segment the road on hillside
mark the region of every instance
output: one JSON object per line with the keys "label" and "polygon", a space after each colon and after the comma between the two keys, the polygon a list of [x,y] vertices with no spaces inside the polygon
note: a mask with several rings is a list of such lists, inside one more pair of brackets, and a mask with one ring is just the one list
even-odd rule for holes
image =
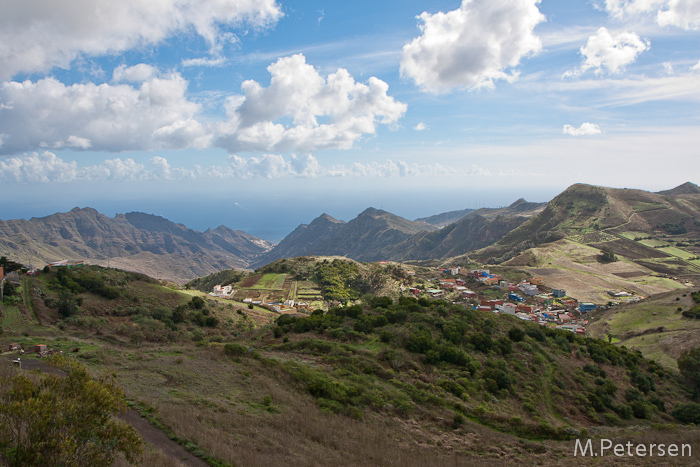
{"label": "road on hillside", "polygon": [[[145,441],[164,454],[186,466],[197,467],[208,467],[208,464],[174,441],[169,438],[163,431],[154,426],[139,414],[136,410],[130,409],[126,413],[118,415],[117,417],[133,426],[139,433]],[[33,358],[31,359],[21,359],[22,369],[27,370],[39,370],[45,373],[55,374],[61,376],[65,376],[64,372],[44,362]],[[13,360],[17,358],[15,354],[8,359]]]}

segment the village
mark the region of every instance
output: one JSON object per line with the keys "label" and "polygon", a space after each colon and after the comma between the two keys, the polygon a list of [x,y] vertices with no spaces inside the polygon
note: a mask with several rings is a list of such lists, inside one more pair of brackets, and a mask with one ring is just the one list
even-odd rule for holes
{"label": "village", "polygon": [[[601,307],[618,305],[622,301],[638,301],[644,298],[625,291],[607,291],[611,298],[620,301],[611,301],[603,305],[579,301],[567,295],[566,290],[548,287],[542,277],[531,277],[516,283],[509,281],[499,274],[491,273],[489,269],[452,268],[422,268],[424,272],[417,274],[412,270],[407,271],[411,285],[400,285],[400,294],[444,300],[480,311],[515,316],[522,320],[535,322],[541,325],[564,330],[583,335],[589,322],[588,313]],[[326,310],[330,307],[342,305],[338,302],[318,302],[319,297],[314,297],[314,302],[296,299],[290,294],[283,298],[273,294],[268,295],[272,299],[266,299],[264,294],[253,298],[243,289],[237,289],[232,285],[217,285],[212,289],[211,296],[238,301],[253,306],[258,306],[280,314],[308,314],[319,308]],[[388,262],[378,263],[385,266]]]}

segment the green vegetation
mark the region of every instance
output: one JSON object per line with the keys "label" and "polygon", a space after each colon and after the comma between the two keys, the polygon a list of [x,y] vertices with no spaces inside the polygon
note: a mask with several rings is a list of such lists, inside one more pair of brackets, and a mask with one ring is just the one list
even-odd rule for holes
{"label": "green vegetation", "polygon": [[233,284],[239,281],[244,277],[245,272],[233,269],[229,269],[221,271],[206,276],[195,279],[187,283],[186,287],[198,290],[206,293],[211,292],[214,286],[219,285],[225,286]]}
{"label": "green vegetation", "polygon": [[[669,397],[672,385],[666,372],[654,362],[646,361],[639,354],[602,341],[525,323],[504,316],[497,318],[445,302],[402,297],[397,303],[387,297],[376,297],[362,306],[338,307],[306,317],[280,316],[272,333],[281,343],[266,347],[268,351],[312,355],[333,370],[323,371],[295,363],[284,366],[306,391],[315,398],[321,409],[361,419],[367,411],[383,411],[390,407],[398,414],[408,415],[421,407],[440,407],[453,411],[455,418],[465,417],[496,429],[531,438],[567,439],[577,433],[576,428],[561,422],[564,416],[585,424],[592,420],[605,424],[610,420],[663,418],[660,407],[674,403],[680,395]],[[583,364],[583,370],[570,373],[572,352]],[[565,403],[565,393],[576,398],[577,404]],[[421,380],[420,374],[430,374],[430,384]],[[621,372],[626,376],[610,379],[610,374]]]}
{"label": "green vegetation", "polygon": [[3,306],[3,315],[2,328],[9,330],[13,330],[17,331],[24,328],[24,320],[20,311],[17,307],[13,306]]}
{"label": "green vegetation", "polygon": [[[149,280],[117,281],[123,272],[97,267],[92,273],[119,293],[110,299],[81,285],[82,270],[69,274],[75,285],[52,271],[28,279],[29,298],[44,325],[6,328],[6,338],[25,347],[41,343],[75,357],[97,374],[107,369],[134,400],[132,405],[170,437],[213,465],[292,465],[301,458],[317,464],[352,465],[476,465],[495,448],[531,461],[530,453],[569,449],[568,441],[594,428],[632,435],[640,429],[693,420],[691,386],[674,370],[644,359],[640,353],[598,340],[528,323],[509,316],[495,316],[446,301],[402,296],[398,285],[412,280],[400,265],[363,264],[341,259],[297,259],[280,261],[248,277],[251,286],[266,281],[302,296],[316,293],[348,299],[346,305],[299,315],[276,315],[190,290],[176,291]],[[83,302],[65,319],[57,312],[61,294]],[[393,291],[392,296],[366,293],[377,285]],[[29,315],[21,308],[13,319],[27,324]],[[652,309],[637,319],[654,318]],[[524,272],[503,271],[519,279]],[[676,319],[693,324],[678,311]],[[387,444],[386,439],[412,441]],[[308,451],[308,441],[313,440],[313,452]],[[480,443],[470,442],[476,432]]]}
{"label": "green vegetation", "polygon": [[682,375],[690,386],[693,388],[696,393],[700,393],[700,347],[696,347],[688,351],[684,351],[678,359],[678,367]]}
{"label": "green vegetation", "polygon": [[121,452],[131,464],[135,462],[141,453],[142,439],[131,426],[112,417],[126,409],[124,396],[114,377],[104,375],[96,379],[92,378],[85,367],[71,360],[56,359],[52,362],[67,372],[66,376],[26,374],[7,372],[0,379],[0,455],[3,465],[14,466],[49,465],[83,466],[110,465]]}
{"label": "green vegetation", "polygon": [[326,300],[336,300],[345,303],[359,298],[360,293],[355,286],[359,278],[359,267],[353,262],[335,259],[331,262],[325,261],[317,264],[314,273],[314,279],[320,284],[323,295]]}
{"label": "green vegetation", "polygon": [[599,257],[598,260],[602,263],[609,263],[617,261],[618,259],[615,255],[613,251],[609,246],[606,245],[600,248],[602,253]]}

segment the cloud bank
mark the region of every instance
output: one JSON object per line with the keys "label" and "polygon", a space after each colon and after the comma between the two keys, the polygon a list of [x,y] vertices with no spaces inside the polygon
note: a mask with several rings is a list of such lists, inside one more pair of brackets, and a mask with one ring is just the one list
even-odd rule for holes
{"label": "cloud bank", "polygon": [[230,96],[225,100],[226,117],[223,121],[202,123],[201,105],[187,97],[188,82],[178,73],[163,74],[155,67],[145,64],[117,67],[113,72],[111,81],[99,85],[92,83],[65,85],[54,78],[20,82],[11,81],[0,84],[0,154],[10,155],[42,148],[53,149],[66,148],[115,152],[144,150],[222,147],[232,153],[244,151],[263,152],[297,151],[307,153],[325,149],[348,149],[363,136],[376,134],[377,124],[394,125],[406,111],[407,106],[388,95],[388,84],[372,76],[366,84],[356,82],[344,68],[324,77],[305,61],[305,57],[300,54],[280,59],[267,68],[272,76],[267,88],[250,79],[242,84],[243,94]]}
{"label": "cloud bank", "polygon": [[114,81],[143,81],[136,84],[118,83],[97,85],[93,83],[66,85],[51,77],[35,81],[0,83],[0,127],[5,135],[0,153],[11,154],[41,148],[62,148],[89,149],[120,152],[130,150],[176,149],[188,147],[203,148],[209,145],[211,137],[196,117],[201,107],[186,98],[187,81],[175,72],[160,78],[152,67],[138,65],[130,68],[118,68],[114,73]]}
{"label": "cloud bank", "polygon": [[337,164],[323,167],[313,155],[292,155],[288,158],[273,154],[265,154],[253,157],[229,156],[226,165],[206,167],[196,166],[192,168],[174,167],[165,158],[158,156],[152,157],[147,164],[139,163],[130,158],[124,159],[118,158],[105,160],[99,164],[79,168],[77,161],[65,161],[50,150],[40,153],[34,152],[19,156],[0,159],[0,182],[20,184],[90,182],[212,180],[305,178],[340,177],[371,178],[376,177],[388,178],[403,177],[448,177],[452,176],[471,177],[528,177],[540,175],[515,169],[492,171],[474,164],[466,169],[447,167],[438,163],[430,164],[409,163],[402,160],[364,163],[356,162],[350,165]]}

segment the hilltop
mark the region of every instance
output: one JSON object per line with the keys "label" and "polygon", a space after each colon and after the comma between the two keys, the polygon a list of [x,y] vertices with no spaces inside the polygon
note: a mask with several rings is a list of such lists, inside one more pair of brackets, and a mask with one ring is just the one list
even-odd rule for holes
{"label": "hilltop", "polygon": [[360,261],[441,259],[462,254],[492,244],[509,232],[544,209],[547,203],[530,203],[521,199],[507,207],[454,211],[411,221],[385,211],[369,208],[347,223],[334,219],[326,214],[321,215],[307,226],[302,224],[270,251],[259,258],[252,266],[259,267],[277,259],[308,255],[341,255]]}
{"label": "hilltop", "polygon": [[696,185],[686,183],[680,187],[665,192],[653,193],[640,190],[608,188],[581,184],[573,185],[549,202],[544,210],[506,235],[495,244],[473,253],[473,257],[491,263],[505,261],[530,248],[563,238],[573,238],[587,244],[599,245],[604,244],[612,248],[616,255],[634,254],[630,250],[646,249],[633,241],[636,236],[629,240],[629,233],[644,237],[649,236],[670,237],[693,242],[692,248],[700,248],[698,237],[700,233],[700,191]]}

